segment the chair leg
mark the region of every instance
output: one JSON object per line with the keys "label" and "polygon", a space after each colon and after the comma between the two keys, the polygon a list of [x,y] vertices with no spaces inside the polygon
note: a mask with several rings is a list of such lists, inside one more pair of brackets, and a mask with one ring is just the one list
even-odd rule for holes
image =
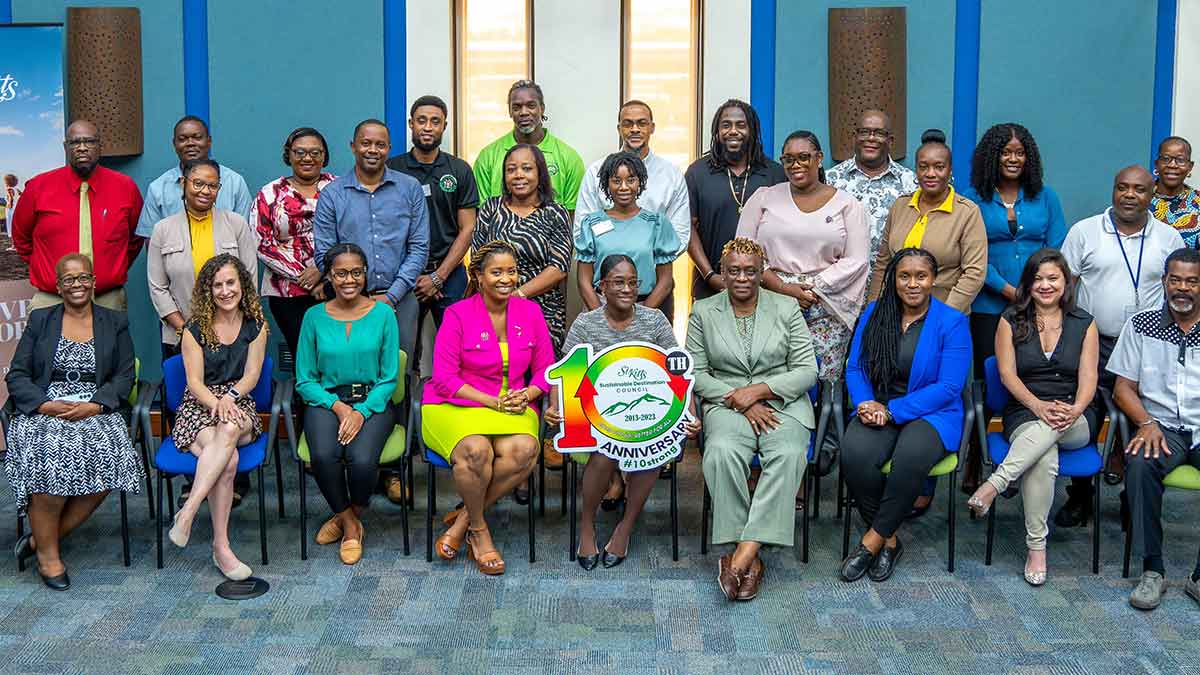
{"label": "chair leg", "polygon": [[1099,530],[1100,512],[1100,493],[1103,471],[1097,473],[1094,483],[1094,493],[1093,516],[1092,520],[1093,538],[1092,574],[1098,574],[1099,568],[1099,558],[1100,536]]}
{"label": "chair leg", "polygon": [[849,552],[850,530],[851,512],[854,502],[851,496],[847,494],[845,499],[844,508],[845,510],[843,520],[842,561],[848,556]]}
{"label": "chair leg", "polygon": [[577,538],[578,534],[577,529],[577,488],[576,484],[578,471],[576,462],[567,456],[566,461],[570,464],[569,471],[569,480],[566,480],[567,472],[564,468],[564,482],[569,482],[569,538],[568,542],[569,552],[569,561],[574,562],[576,559],[578,543]]}
{"label": "chair leg", "polygon": [[811,503],[811,509],[806,509],[807,512],[811,514],[811,518],[815,519],[819,517],[820,503],[820,482],[821,478],[818,471],[817,472],[810,464],[805,473],[806,477],[811,474],[810,482],[812,487],[811,492],[806,488],[806,492],[805,501],[806,507]]}
{"label": "chair leg", "polygon": [[672,536],[672,561],[679,562],[679,523],[678,500],[678,491],[677,476],[679,472],[679,466],[673,466],[670,478],[670,512]]}
{"label": "chair leg", "polygon": [[[401,508],[403,547],[403,554],[407,557],[411,554],[409,530],[409,502],[408,498],[402,496],[401,503]],[[401,458],[401,477],[403,483],[403,477],[406,458]]]}
{"label": "chair leg", "polygon": [[[802,487],[804,492],[805,514],[801,514],[806,516],[807,518],[810,513],[812,518],[818,518],[820,511],[819,499],[810,499],[809,492],[806,487]],[[813,480],[819,481],[819,476],[814,476]],[[811,472],[806,468],[806,475]],[[815,474],[816,472],[814,469],[811,473]]]}
{"label": "chair leg", "polygon": [[565,462],[572,462],[572,459],[568,456],[564,456],[564,465],[562,470],[560,473],[560,515],[566,515],[567,511],[567,497],[568,490],[566,478],[566,469]]}
{"label": "chair leg", "polygon": [[[163,503],[164,493],[164,476],[160,471],[156,471],[158,486],[158,507],[155,520],[157,534],[156,539],[157,569],[163,569],[163,517],[165,512]],[[167,481],[168,486],[170,481]]]}
{"label": "chair leg", "polygon": [[276,485],[279,517],[281,521],[285,518],[284,496],[283,483],[283,474],[278,437],[276,439],[274,451],[274,456],[276,480]]}
{"label": "chair leg", "polygon": [[703,491],[701,527],[701,537],[700,546],[702,555],[707,555],[708,550],[709,532],[709,519],[711,508],[711,498],[705,482],[702,487]]}
{"label": "chair leg", "polygon": [[[546,473],[544,455],[544,444],[538,448],[538,478],[538,488],[537,492],[538,504],[538,513],[541,517],[545,516]],[[534,485],[532,477],[529,482],[529,488],[532,500]]]}
{"label": "chair leg", "polygon": [[[1128,578],[1130,573],[1130,564],[1132,544],[1132,517],[1130,512],[1130,517],[1125,520],[1123,556],[1122,578]],[[1098,514],[1093,515],[1098,517]]]}
{"label": "chair leg", "polygon": [[957,490],[957,480],[958,468],[950,473],[950,485],[947,491],[948,519],[949,523],[948,536],[948,572],[953,574],[955,570],[955,563],[956,543],[955,538],[956,514],[954,497]]}
{"label": "chair leg", "polygon": [[256,471],[258,478],[258,494],[259,520],[261,555],[262,565],[268,565],[268,554],[266,532],[266,519],[264,486],[265,484],[264,475],[264,468],[261,464]]}
{"label": "chair leg", "polygon": [[300,502],[299,507],[300,511],[299,515],[300,529],[300,548],[302,561],[307,559],[307,516],[306,493],[306,478],[304,470],[304,463],[297,460],[299,487],[299,492]]}
{"label": "chair leg", "polygon": [[122,549],[123,553],[123,563],[125,567],[131,567],[130,552],[130,546],[129,531],[127,511],[127,495],[123,489],[119,495],[121,519]]}
{"label": "chair leg", "polygon": [[[152,485],[153,480],[149,463],[148,439],[143,437],[139,444],[145,477],[148,505],[148,512],[151,519],[155,519],[155,506],[154,491]],[[140,436],[144,434],[137,432]]]}
{"label": "chair leg", "polygon": [[838,472],[837,489],[837,502],[836,517],[839,518],[843,517],[843,506],[848,503],[845,500],[845,486],[839,466]]}
{"label": "chair leg", "polygon": [[[173,487],[173,477],[166,477],[167,503],[167,516],[172,519],[174,518],[176,505],[176,500]],[[160,512],[161,510],[161,503],[160,505]]]}
{"label": "chair leg", "polygon": [[433,517],[435,509],[436,499],[436,471],[432,464],[427,464],[428,469],[427,486],[426,551],[426,556],[427,562],[432,562],[433,552]]}
{"label": "chair leg", "polygon": [[[24,518],[18,514],[16,521],[17,525],[16,526],[17,538],[20,539],[24,534]],[[25,571],[25,565],[23,560],[18,559],[18,569],[21,573]]]}
{"label": "chair leg", "polygon": [[[532,499],[530,499],[527,507],[528,515],[529,561],[531,564],[535,562],[535,511]],[[528,479],[528,485],[530,490],[534,490],[534,479],[531,473]],[[539,494],[544,495],[544,490]]]}
{"label": "chair leg", "polygon": [[985,553],[985,566],[991,566],[993,557],[993,548],[996,512],[1001,496],[997,494],[988,513],[987,518]]}
{"label": "chair leg", "polygon": [[407,465],[408,500],[409,510],[411,511],[415,510],[415,486],[413,460],[410,456]]}
{"label": "chair leg", "polygon": [[[801,542],[801,561],[807,565],[809,558],[809,519],[807,514],[801,514],[802,541]],[[804,491],[806,505],[810,501],[811,495],[815,493],[815,483],[817,478],[814,474],[816,473],[810,465],[806,470],[802,479],[802,490]],[[810,491],[810,485],[814,488]]]}

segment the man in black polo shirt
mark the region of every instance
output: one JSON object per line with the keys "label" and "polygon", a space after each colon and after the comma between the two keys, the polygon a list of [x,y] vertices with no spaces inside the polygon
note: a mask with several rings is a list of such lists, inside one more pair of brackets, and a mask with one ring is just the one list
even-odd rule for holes
{"label": "man in black polo shirt", "polygon": [[[436,327],[440,326],[446,308],[464,296],[467,280],[463,261],[468,251],[476,221],[476,212],[479,200],[476,182],[472,169],[465,161],[439,149],[447,124],[447,104],[438,96],[426,95],[415,100],[411,106],[408,124],[411,132],[412,148],[409,152],[389,159],[386,167],[410,176],[417,180],[426,196],[429,226],[429,255],[425,268],[416,280],[413,291],[420,304],[419,324],[431,312]],[[381,478],[387,499],[398,504],[405,494],[403,479],[394,472],[381,472]]]}
{"label": "man in black polo shirt", "polygon": [[467,281],[463,260],[468,251],[476,220],[476,211],[479,200],[476,182],[471,167],[464,161],[439,149],[447,123],[447,105],[437,96],[427,95],[419,98],[412,104],[408,121],[413,148],[407,153],[387,160],[388,168],[410,175],[420,183],[426,197],[429,216],[429,258],[423,273],[415,280],[414,293],[421,304],[421,317],[432,311],[435,327],[440,325],[445,309],[463,296]]}
{"label": "man in black polo shirt", "polygon": [[694,298],[709,297],[725,288],[718,269],[722,247],[735,236],[741,210],[746,201],[757,189],[786,181],[786,176],[781,165],[768,157],[763,147],[758,115],[747,102],[731,98],[720,106],[712,121],[710,150],[690,165],[684,175],[688,190],[693,227],[687,250],[695,265]]}

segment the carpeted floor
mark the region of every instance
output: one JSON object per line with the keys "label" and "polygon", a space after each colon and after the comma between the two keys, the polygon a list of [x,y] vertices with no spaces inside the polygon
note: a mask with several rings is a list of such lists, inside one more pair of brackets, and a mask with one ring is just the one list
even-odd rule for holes
{"label": "carpeted floor", "polygon": [[[335,548],[311,546],[309,561],[299,560],[296,467],[286,463],[287,519],[277,517],[273,470],[267,488],[270,565],[258,565],[256,499],[234,512],[235,550],[273,587],[264,597],[240,603],[218,599],[212,591],[220,579],[209,558],[207,517],[199,520],[186,551],[167,545],[165,570],[155,570],[154,532],[143,495],[129,497],[133,567],[121,566],[118,501],[114,496],[64,547],[74,587],[65,594],[44,589],[34,571],[0,573],[0,671],[7,673],[664,673],[1126,673],[1200,673],[1200,608],[1174,583],[1159,611],[1141,614],[1126,603],[1133,581],[1121,578],[1116,488],[1105,492],[1100,576],[1090,574],[1090,530],[1055,531],[1050,538],[1050,582],[1038,590],[1022,582],[1023,530],[1018,499],[1000,504],[995,561],[989,569],[983,565],[985,523],[959,517],[956,573],[946,573],[945,483],[930,514],[900,531],[907,551],[895,576],[887,583],[843,584],[834,577],[841,549],[841,521],[834,518],[833,481],[825,481],[820,517],[812,525],[811,560],[801,565],[796,548],[769,550],[763,594],[755,602],[735,604],[723,599],[715,585],[717,551],[699,555],[700,472],[695,456],[690,454],[680,476],[681,560],[671,561],[668,483],[659,482],[624,566],[585,572],[567,559],[567,521],[559,512],[559,474],[550,474],[546,516],[537,521],[537,563],[527,562],[524,509],[506,499],[490,519],[510,570],[502,578],[485,578],[464,563],[424,560],[424,464],[417,467],[417,512],[411,517],[412,556],[401,554],[399,509],[378,497],[367,522],[364,560],[352,568],[338,562]],[[1170,492],[1166,501],[1168,577],[1176,583],[1194,563],[1200,506],[1195,495]],[[0,542],[8,551],[13,540],[11,495],[5,486],[0,517],[11,526]],[[310,481],[310,534],[325,514],[322,500]],[[439,481],[442,510],[454,503],[448,479]],[[599,537],[603,543],[614,520],[607,516]],[[965,496],[954,495],[961,517]]]}

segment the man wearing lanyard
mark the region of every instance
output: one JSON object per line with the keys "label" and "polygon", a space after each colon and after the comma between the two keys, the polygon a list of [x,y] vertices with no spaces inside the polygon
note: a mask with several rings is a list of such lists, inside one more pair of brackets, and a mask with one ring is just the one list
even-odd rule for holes
{"label": "man wearing lanyard", "polygon": [[[1112,390],[1115,377],[1105,369],[1123,327],[1128,319],[1140,311],[1159,308],[1164,300],[1162,281],[1165,260],[1174,250],[1184,247],[1183,239],[1174,228],[1154,218],[1148,209],[1154,190],[1154,179],[1147,170],[1139,166],[1131,166],[1119,171],[1114,181],[1111,207],[1102,213],[1079,222],[1071,227],[1061,249],[1078,281],[1077,306],[1094,316],[1100,336],[1100,386]],[[1055,521],[1059,527],[1085,526],[1092,514],[1092,488],[1089,478],[1076,478],[1068,488],[1068,500],[1056,516]],[[1120,473],[1124,468],[1111,462],[1107,471]]]}

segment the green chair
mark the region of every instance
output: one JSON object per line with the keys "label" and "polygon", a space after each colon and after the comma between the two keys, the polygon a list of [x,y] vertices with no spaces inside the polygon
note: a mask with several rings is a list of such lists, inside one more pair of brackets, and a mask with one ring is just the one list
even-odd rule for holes
{"label": "green chair", "polygon": [[[382,450],[379,462],[381,468],[389,466],[398,467],[402,477],[408,476],[410,496],[401,500],[403,544],[404,555],[410,555],[409,522],[408,516],[411,496],[411,469],[408,464],[410,440],[409,435],[414,426],[408,398],[412,389],[410,379],[414,375],[408,369],[408,357],[402,348],[399,353],[399,360],[397,384],[391,398],[394,414],[406,414],[405,422],[395,425]],[[300,497],[300,544],[302,560],[307,560],[307,484],[305,466],[312,461],[306,436],[301,433],[297,443],[291,407],[292,394],[295,385],[292,379],[286,383],[287,389],[284,393],[284,418],[289,437],[293,445],[293,454],[298,466]]]}

